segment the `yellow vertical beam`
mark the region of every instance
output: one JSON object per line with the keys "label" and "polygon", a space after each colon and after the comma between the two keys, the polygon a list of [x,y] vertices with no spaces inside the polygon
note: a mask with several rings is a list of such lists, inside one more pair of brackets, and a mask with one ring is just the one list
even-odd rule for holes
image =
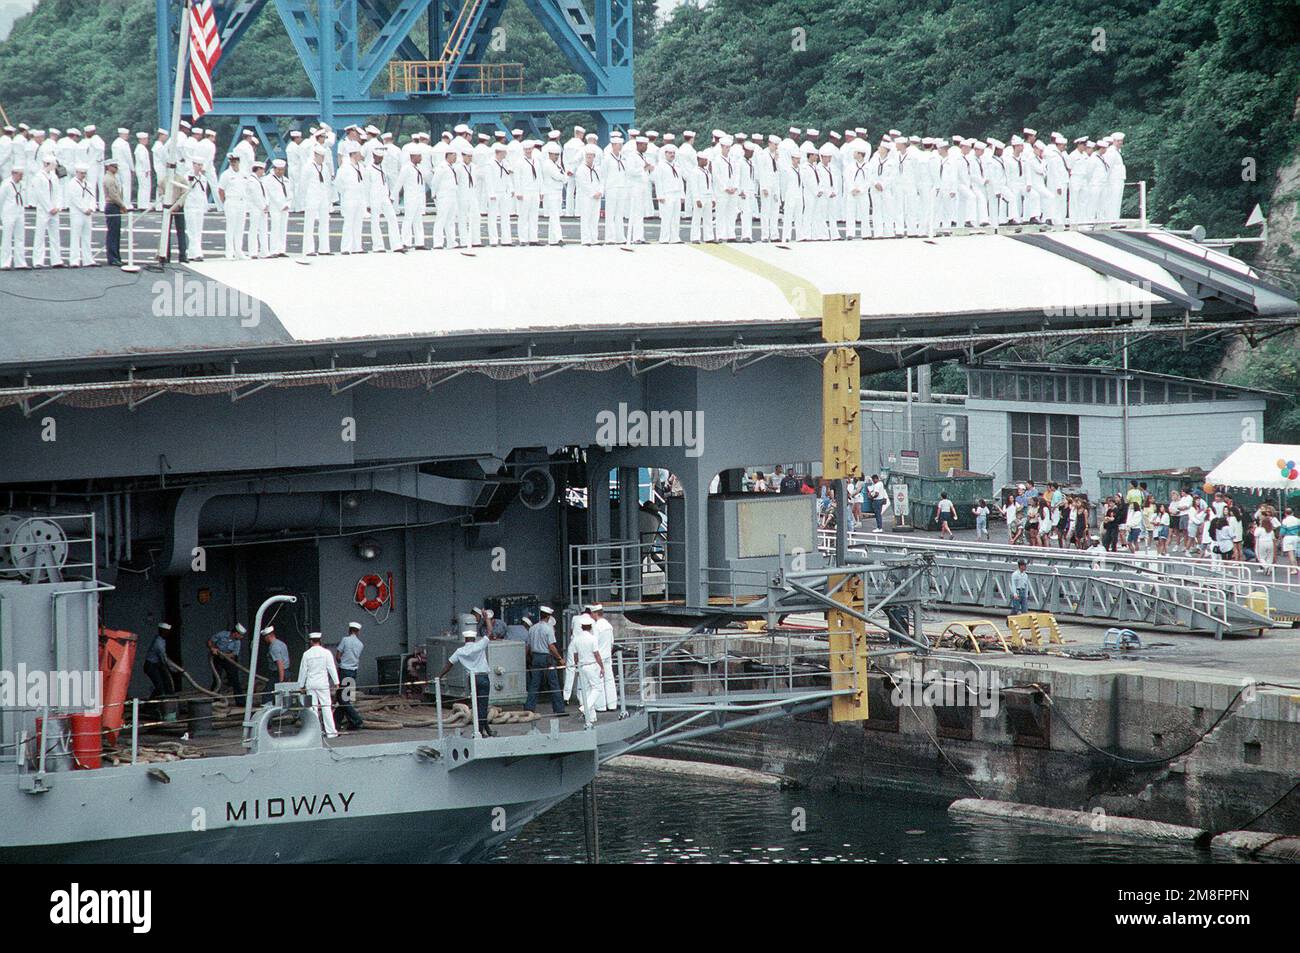
{"label": "yellow vertical beam", "polygon": [[[829,349],[823,363],[823,475],[827,480],[861,479],[860,380],[861,373],[858,355],[852,346]],[[827,613],[832,689],[853,689],[852,694],[838,695],[832,699],[832,720],[836,722],[868,719],[867,678],[867,645],[864,622],[847,612],[832,610]],[[822,297],[822,336],[826,342],[851,344],[860,338],[860,297],[856,294],[829,294]],[[835,575],[828,579],[830,587],[841,586],[833,598],[845,607],[862,613],[864,605],[862,576]]]}

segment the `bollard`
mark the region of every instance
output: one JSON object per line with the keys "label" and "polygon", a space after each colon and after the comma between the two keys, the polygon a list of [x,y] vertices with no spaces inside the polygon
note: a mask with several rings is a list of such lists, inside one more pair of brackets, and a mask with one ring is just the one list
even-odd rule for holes
{"label": "bollard", "polygon": [[136,265],[134,259],[134,224],[135,212],[127,212],[128,247],[127,262],[120,270],[129,273],[137,273],[141,270],[140,266]]}

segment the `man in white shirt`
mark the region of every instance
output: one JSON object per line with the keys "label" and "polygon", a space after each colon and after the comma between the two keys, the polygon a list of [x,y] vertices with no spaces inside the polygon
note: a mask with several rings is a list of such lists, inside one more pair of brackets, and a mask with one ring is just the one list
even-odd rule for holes
{"label": "man in white shirt", "polygon": [[602,604],[592,605],[591,612],[593,620],[593,632],[596,637],[598,650],[603,661],[601,687],[597,694],[596,711],[615,711],[618,707],[618,690],[613,668],[614,631],[611,623],[604,615]]}
{"label": "man in white shirt", "polygon": [[[602,704],[603,682],[606,666],[593,630],[594,622],[590,616],[582,616],[578,631],[570,640],[568,666],[575,674],[586,730],[592,729],[596,725],[598,705]],[[570,680],[566,675],[566,689]]]}
{"label": "man in white shirt", "polygon": [[338,733],[334,721],[331,696],[332,689],[339,684],[339,676],[333,654],[323,647],[321,632],[311,632],[308,637],[311,646],[301,657],[299,678],[297,684],[299,689],[305,689],[311,699],[312,706],[322,721],[327,738],[338,738]]}
{"label": "man in white shirt", "polygon": [[482,735],[491,737],[495,734],[489,724],[490,671],[487,656],[490,639],[486,633],[471,632],[466,635],[465,644],[452,653],[447,662],[437,677],[441,681],[456,663],[460,663],[474,681],[476,697],[478,730]]}

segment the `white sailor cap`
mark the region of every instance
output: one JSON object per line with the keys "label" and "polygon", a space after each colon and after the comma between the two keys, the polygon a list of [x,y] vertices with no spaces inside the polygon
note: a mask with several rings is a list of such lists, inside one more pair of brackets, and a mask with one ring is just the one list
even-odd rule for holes
{"label": "white sailor cap", "polygon": [[675,143],[676,139],[675,134],[671,133],[666,133],[663,137],[665,144],[670,143]]}
{"label": "white sailor cap", "polygon": [[303,134],[301,130],[294,129],[288,132],[289,138],[301,138]]}
{"label": "white sailor cap", "polygon": [[493,147],[494,151],[505,151],[509,148],[505,142],[496,142]]}
{"label": "white sailor cap", "polygon": [[1097,141],[1097,146],[1102,148],[1108,147],[1112,145],[1112,141],[1109,137],[1105,137]]}
{"label": "white sailor cap", "polygon": [[89,133],[93,133],[97,130],[97,126],[94,124],[87,124],[83,129],[84,132]]}
{"label": "white sailor cap", "polygon": [[228,152],[225,156],[227,160],[231,160],[238,161],[240,158],[239,154],[232,152]]}
{"label": "white sailor cap", "polygon": [[273,624],[269,624],[264,627],[260,630],[260,635],[265,636],[271,634],[275,632]]}
{"label": "white sailor cap", "polygon": [[548,140],[558,141],[562,133],[557,129],[551,129],[547,134]]}
{"label": "white sailor cap", "polygon": [[856,138],[858,134],[855,129],[845,129],[843,135],[846,140]]}
{"label": "white sailor cap", "polygon": [[265,169],[266,165],[264,161],[260,160],[256,160],[252,162],[251,167],[253,169]]}
{"label": "white sailor cap", "polygon": [[578,617],[578,623],[580,628],[591,628],[594,624],[594,620],[591,616],[584,613]]}
{"label": "white sailor cap", "polygon": [[372,125],[368,125],[365,127],[365,131],[372,136],[376,136],[380,135],[380,130],[376,126]]}
{"label": "white sailor cap", "polygon": [[921,139],[918,135],[913,135],[908,137],[908,141],[912,144],[920,144]]}
{"label": "white sailor cap", "polygon": [[480,142],[487,142],[491,140],[490,136],[484,133],[478,133],[476,138]]}
{"label": "white sailor cap", "polygon": [[895,129],[891,129],[887,131],[892,138],[897,138],[903,135],[900,130]]}
{"label": "white sailor cap", "polygon": [[814,128],[809,128],[805,130],[805,136],[810,139],[817,139],[820,135],[820,131]]}
{"label": "white sailor cap", "polygon": [[755,150],[756,146],[754,142],[750,140],[746,140],[742,145],[747,152],[751,152]]}
{"label": "white sailor cap", "polygon": [[801,147],[802,154],[817,154],[817,147],[810,141],[805,141]]}
{"label": "white sailor cap", "polygon": [[1031,136],[1029,135],[1037,136],[1037,131],[1029,127],[1025,127],[1022,131],[1025,136]]}
{"label": "white sailor cap", "polygon": [[544,604],[539,606],[539,612],[541,616],[546,616],[553,615],[553,609],[549,606]]}
{"label": "white sailor cap", "polygon": [[1112,142],[1123,142],[1125,139],[1125,134],[1122,132],[1113,132],[1110,136]]}
{"label": "white sailor cap", "polygon": [[308,633],[308,640],[312,642],[318,642],[322,641],[322,633],[315,631]]}
{"label": "white sailor cap", "polygon": [[1089,139],[1084,144],[1086,148],[1092,149],[1096,147],[1096,143],[1093,140]]}
{"label": "white sailor cap", "polygon": [[942,149],[946,149],[950,148],[950,143],[946,139],[940,138],[936,142],[937,148]]}
{"label": "white sailor cap", "polygon": [[380,138],[383,140],[394,140],[394,133],[386,131],[381,134]]}
{"label": "white sailor cap", "polygon": [[117,132],[118,135],[129,135],[130,131],[127,127],[118,127]]}
{"label": "white sailor cap", "polygon": [[775,134],[769,134],[767,137],[767,143],[778,144],[781,142],[781,137]]}
{"label": "white sailor cap", "polygon": [[1085,136],[1081,136],[1074,139],[1073,142],[1076,146],[1077,145],[1088,142],[1088,138],[1085,134]]}
{"label": "white sailor cap", "polygon": [[160,127],[156,132],[157,135],[169,135],[168,130],[164,129]]}
{"label": "white sailor cap", "polygon": [[846,146],[855,154],[860,155],[865,155],[869,153],[870,147],[863,139],[855,139]]}
{"label": "white sailor cap", "polygon": [[792,126],[788,128],[788,132],[791,137],[796,137],[802,134],[802,130],[800,128]]}
{"label": "white sailor cap", "polygon": [[169,623],[165,622],[160,622],[158,625],[158,629],[161,631],[171,631],[172,627]]}
{"label": "white sailor cap", "polygon": [[247,634],[247,629],[242,622],[238,623],[234,626],[234,631],[240,634]]}
{"label": "white sailor cap", "polygon": [[[82,136],[81,130],[77,127],[73,126],[68,129],[66,134],[69,135]],[[140,135],[139,133],[136,135]]]}
{"label": "white sailor cap", "polygon": [[729,135],[723,135],[719,140],[719,144],[724,147],[731,147],[734,143],[734,138]]}
{"label": "white sailor cap", "polygon": [[653,139],[658,138],[659,134],[656,130],[651,129],[646,131],[646,135],[649,139]]}
{"label": "white sailor cap", "polygon": [[7,133],[14,133],[18,131],[16,128],[10,125],[5,125],[2,130]]}
{"label": "white sailor cap", "polygon": [[511,135],[516,138],[520,138],[524,135],[524,131],[519,128],[515,128],[511,130]]}
{"label": "white sailor cap", "polygon": [[58,161],[57,157],[52,154],[46,156],[42,163],[45,165],[57,165]]}
{"label": "white sailor cap", "polygon": [[627,131],[629,137],[634,137],[640,134],[640,130],[631,126]]}
{"label": "white sailor cap", "polygon": [[600,154],[600,150],[595,144],[589,144],[584,147],[583,151],[584,155],[595,156]]}
{"label": "white sailor cap", "polygon": [[697,134],[695,131],[687,129],[682,132],[683,138],[694,138]]}
{"label": "white sailor cap", "polygon": [[841,134],[837,131],[831,129],[828,134],[829,138],[836,140],[841,140],[842,138]]}
{"label": "white sailor cap", "polygon": [[855,127],[854,131],[860,136],[865,136],[868,131],[866,127]]}
{"label": "white sailor cap", "polygon": [[[149,137],[149,133],[145,131],[139,131],[135,134],[137,139],[145,139]],[[74,128],[73,130],[69,130],[69,135],[77,132]]]}
{"label": "white sailor cap", "polygon": [[195,127],[191,130],[195,137],[204,134],[204,130],[198,127]]}
{"label": "white sailor cap", "polygon": [[609,142],[611,145],[617,143],[622,144],[624,140],[623,136],[619,133],[616,132],[611,134],[609,138]]}
{"label": "white sailor cap", "polygon": [[597,133],[588,133],[584,138],[585,141],[590,144],[596,143],[598,139]]}
{"label": "white sailor cap", "polygon": [[834,148],[828,143],[822,146],[819,151],[820,155],[827,157],[832,157],[836,154]]}
{"label": "white sailor cap", "polygon": [[1013,134],[1010,140],[1010,144],[1013,146],[1020,145],[1024,145],[1024,140],[1017,134]]}
{"label": "white sailor cap", "polygon": [[573,128],[575,135],[581,134],[585,134],[586,130],[584,129],[586,128],[576,124]]}
{"label": "white sailor cap", "polygon": [[661,151],[666,152],[670,152],[675,154],[677,150],[677,145],[673,142],[665,142],[665,144],[661,147]]}
{"label": "white sailor cap", "polygon": [[1065,135],[1055,131],[1051,133],[1050,138],[1055,142],[1065,143],[1067,141]]}
{"label": "white sailor cap", "polygon": [[470,127],[466,124],[462,123],[463,124],[457,124],[454,128],[454,133],[467,133],[471,131]]}
{"label": "white sailor cap", "polygon": [[506,134],[503,130],[497,129],[499,130],[494,130],[493,134],[495,138],[504,140],[506,138]]}
{"label": "white sailor cap", "polygon": [[362,628],[362,624],[357,621],[352,621],[348,623],[348,627],[349,631],[360,631]]}
{"label": "white sailor cap", "polygon": [[974,149],[980,150],[984,150],[987,146],[985,142],[979,140],[975,140],[971,143]]}
{"label": "white sailor cap", "polygon": [[548,154],[560,154],[562,150],[558,143],[553,141],[546,144],[542,150]]}
{"label": "white sailor cap", "polygon": [[990,138],[988,143],[995,149],[1001,149],[1005,148],[1005,143],[998,139]]}

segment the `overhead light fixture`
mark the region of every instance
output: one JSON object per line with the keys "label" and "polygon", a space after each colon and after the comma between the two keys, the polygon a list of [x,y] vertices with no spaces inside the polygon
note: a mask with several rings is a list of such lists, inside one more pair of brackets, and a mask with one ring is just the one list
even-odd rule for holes
{"label": "overhead light fixture", "polygon": [[364,561],[373,561],[379,558],[382,551],[380,546],[372,540],[368,539],[363,539],[355,544],[355,551],[358,558]]}

